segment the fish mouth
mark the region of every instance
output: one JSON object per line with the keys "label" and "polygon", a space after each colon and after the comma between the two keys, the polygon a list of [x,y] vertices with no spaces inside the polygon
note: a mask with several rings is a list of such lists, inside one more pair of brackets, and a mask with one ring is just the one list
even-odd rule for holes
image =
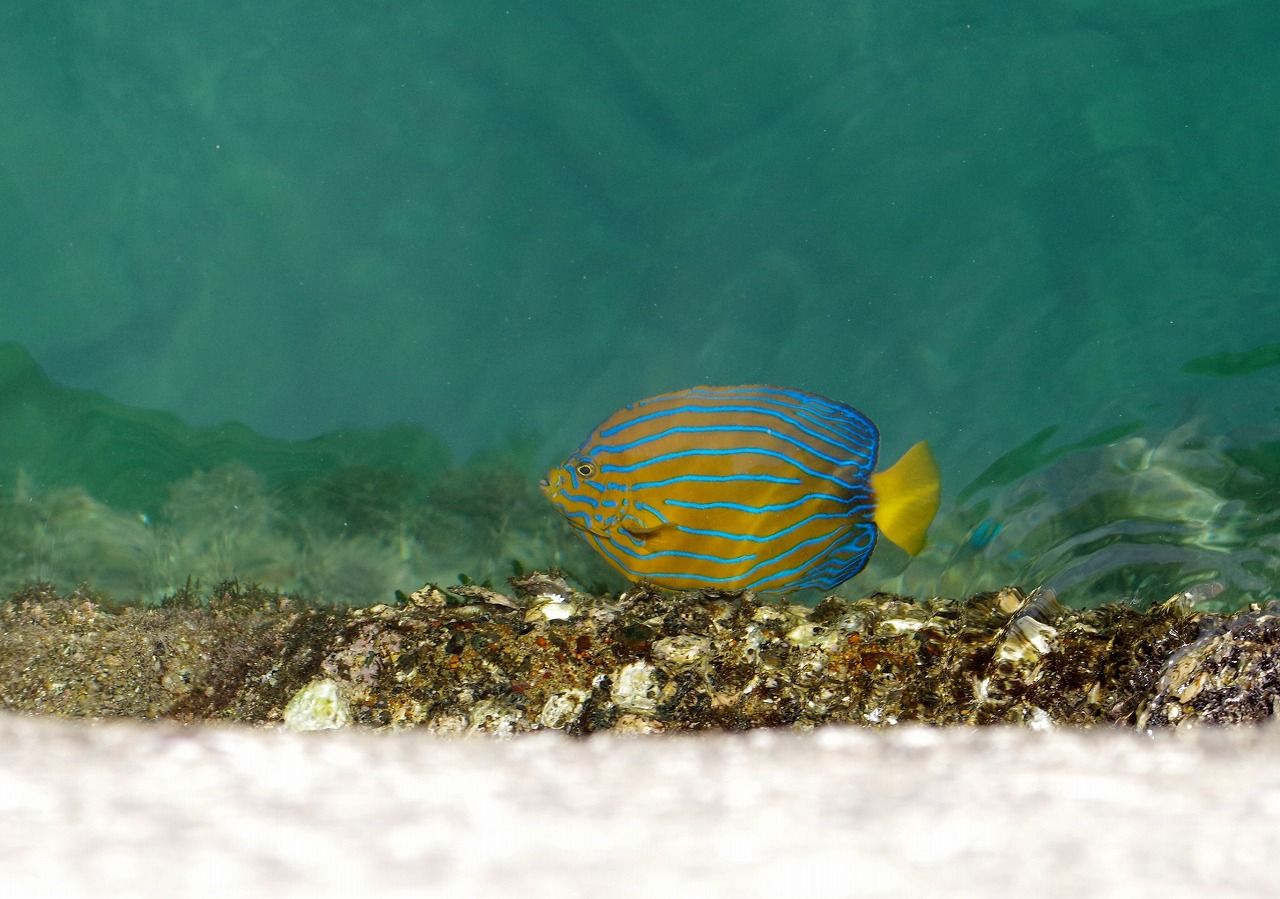
{"label": "fish mouth", "polygon": [[597,522],[591,514],[575,510],[575,504],[565,500],[566,480],[560,473],[553,471],[550,475],[539,480],[537,484],[544,495],[574,529],[606,539],[611,539],[609,526],[602,522]]}

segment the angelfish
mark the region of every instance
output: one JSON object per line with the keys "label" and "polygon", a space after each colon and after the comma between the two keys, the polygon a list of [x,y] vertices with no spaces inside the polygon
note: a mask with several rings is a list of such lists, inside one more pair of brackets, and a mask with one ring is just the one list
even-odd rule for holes
{"label": "angelfish", "polygon": [[848,405],[800,390],[764,385],[722,387],[701,386],[649,398],[623,407],[601,423],[565,461],[551,470],[541,486],[546,496],[598,552],[628,578],[672,589],[775,592],[808,588],[831,589],[858,573],[869,560],[879,533],[914,556],[923,548],[926,532],[938,508],[940,485],[937,467],[926,443],[916,443],[893,467],[876,472],[879,431],[865,415]]}

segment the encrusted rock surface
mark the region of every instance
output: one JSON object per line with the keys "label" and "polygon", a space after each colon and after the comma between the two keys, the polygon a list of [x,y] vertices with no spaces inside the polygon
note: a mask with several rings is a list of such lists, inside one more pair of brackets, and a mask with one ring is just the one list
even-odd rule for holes
{"label": "encrusted rock surface", "polygon": [[1231,618],[1209,617],[1201,622],[1201,637],[1174,652],[1165,666],[1154,699],[1140,720],[1142,724],[1150,726],[1209,724],[1236,724],[1256,721],[1275,716],[1280,705],[1280,606],[1271,602],[1265,607],[1249,609]]}
{"label": "encrusted rock surface", "polygon": [[1064,608],[1046,591],[1027,596],[1014,588],[961,600],[923,600],[880,594],[853,601],[829,597],[814,608],[751,595],[669,594],[638,588],[618,596],[586,596],[556,575],[535,574],[513,580],[506,593],[479,586],[424,587],[398,604],[346,610],[316,609],[282,596],[226,583],[204,598],[181,597],[157,609],[109,609],[85,591],[62,597],[43,587],[22,591],[0,607],[0,708],[75,716],[234,720],[312,730],[358,725],[376,728],[418,727],[441,733],[511,733],[548,729],[580,734],[606,730],[629,733],[784,726],[804,729],[833,722],[883,726],[899,724],[1141,725],[1259,721],[1272,715],[1279,686],[1280,612],[1257,606],[1231,616],[1200,612],[1182,596],[1142,612],[1124,604],[1079,611]]}
{"label": "encrusted rock surface", "polygon": [[535,897],[771,896],[948,897],[1258,897],[1274,893],[1274,842],[1280,823],[1280,732],[1273,726],[1143,734],[1111,728],[1036,733],[1023,728],[828,727],[805,733],[774,729],[638,740],[603,734],[576,740],[549,733],[514,740],[442,739],[420,730],[396,733],[349,729],[308,734],[242,726],[183,727],[127,721],[84,723],[0,713],[0,848],[5,896],[170,898],[175,896],[332,897],[504,896]]}

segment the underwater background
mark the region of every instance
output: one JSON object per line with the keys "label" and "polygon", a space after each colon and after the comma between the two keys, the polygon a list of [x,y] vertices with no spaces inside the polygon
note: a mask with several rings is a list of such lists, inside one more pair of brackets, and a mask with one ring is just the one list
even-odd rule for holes
{"label": "underwater background", "polygon": [[83,580],[123,601],[155,602],[185,586],[235,577],[333,602],[382,602],[427,580],[502,579],[514,570],[561,565],[585,584],[620,584],[539,495],[535,480],[620,404],[693,384],[776,383],[814,391],[859,407],[881,427],[884,460],[927,438],[942,464],[944,503],[925,552],[913,560],[887,549],[840,592],[966,593],[1012,583],[1053,585],[1068,603],[1157,602],[1192,586],[1232,607],[1280,593],[1280,19],[1269,4],[1220,0],[726,4],[195,2],[16,2],[0,16],[0,589],[44,579],[66,589]]}

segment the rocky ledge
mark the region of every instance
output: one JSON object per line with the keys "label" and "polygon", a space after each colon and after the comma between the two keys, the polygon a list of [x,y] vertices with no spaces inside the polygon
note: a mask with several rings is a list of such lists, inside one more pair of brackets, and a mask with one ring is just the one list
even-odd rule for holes
{"label": "rocky ledge", "polygon": [[561,731],[573,734],[788,727],[805,729],[828,723],[1016,724],[1034,727],[1113,725],[1146,729],[1260,721],[1273,715],[1280,692],[1280,607],[1273,603],[1228,614],[1199,611],[1194,590],[1142,611],[1123,603],[1082,610],[1064,608],[1049,591],[1012,588],[953,601],[877,594],[853,601],[831,597],[812,607],[751,595],[673,594],[642,588],[611,596],[584,595],[555,573],[513,578],[504,592],[478,586],[425,587],[388,605],[324,610],[283,595],[227,583],[200,597],[186,592],[155,608],[113,607],[86,589],[63,595],[41,585],[16,593],[0,606],[0,708],[72,716],[282,723],[295,729],[420,727],[439,733]]}

